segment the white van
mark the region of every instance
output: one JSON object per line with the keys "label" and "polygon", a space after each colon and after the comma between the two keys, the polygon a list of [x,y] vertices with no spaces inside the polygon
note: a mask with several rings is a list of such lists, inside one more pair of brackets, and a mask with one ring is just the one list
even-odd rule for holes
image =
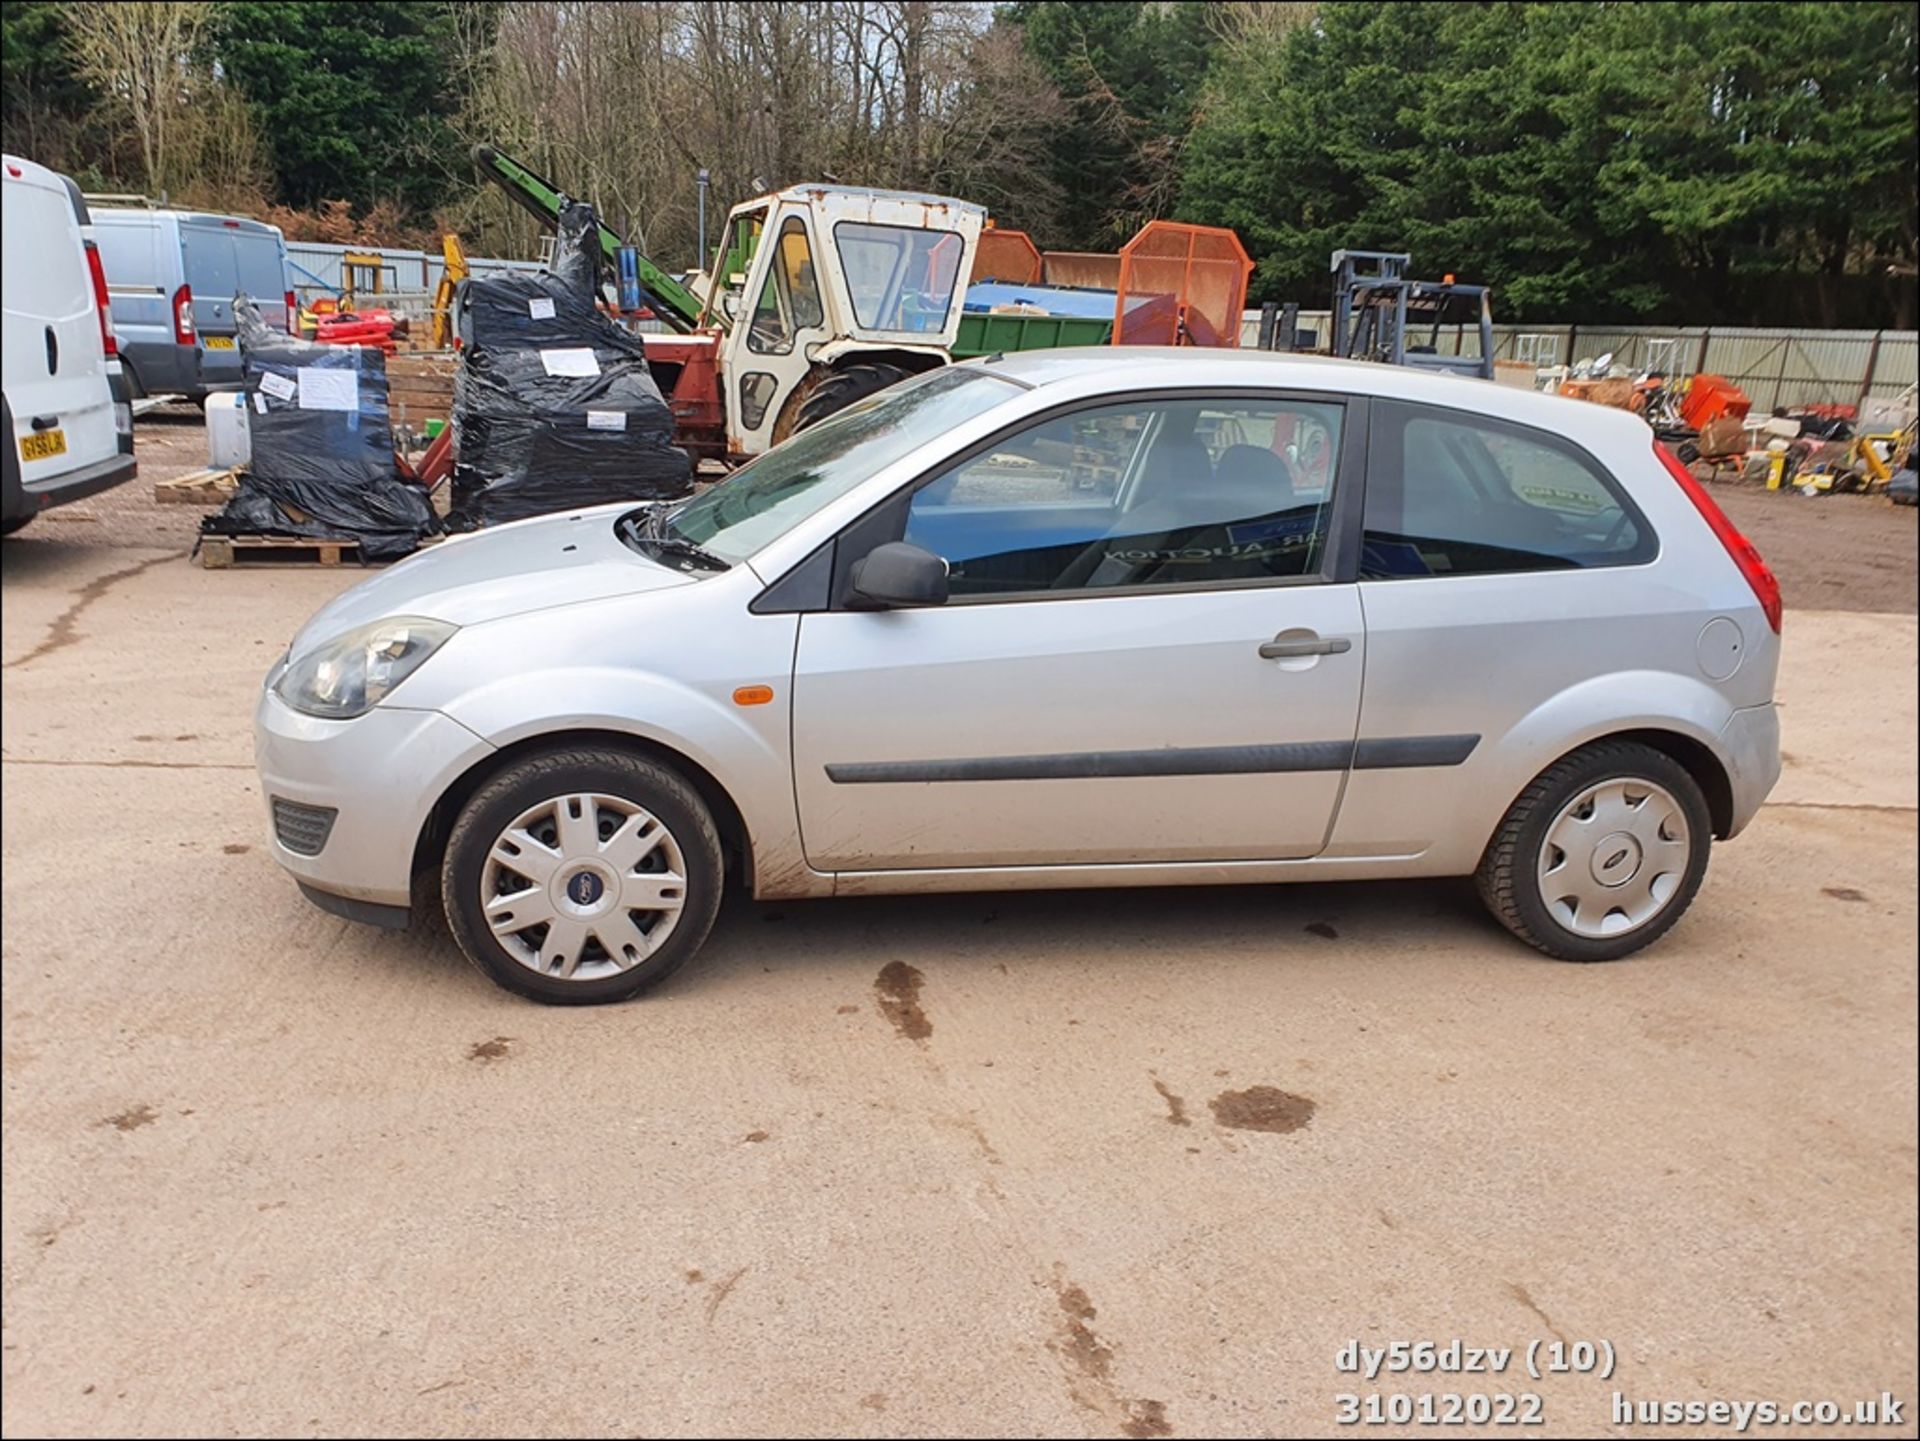
{"label": "white van", "polygon": [[43,509],[104,490],[134,477],[130,413],[113,393],[112,334],[104,272],[86,238],[87,213],[74,182],[32,162],[6,154],[1,182],[0,295],[4,311],[3,371],[5,451],[0,457],[0,534],[17,530]]}
{"label": "white van", "polygon": [[95,234],[105,265],[116,335],[136,395],[179,394],[198,400],[215,391],[241,389],[243,381],[242,359],[235,341],[233,302],[238,293],[256,302],[267,324],[289,329],[296,309],[289,281],[284,239],[279,228],[246,218],[172,210],[94,207],[92,214]]}

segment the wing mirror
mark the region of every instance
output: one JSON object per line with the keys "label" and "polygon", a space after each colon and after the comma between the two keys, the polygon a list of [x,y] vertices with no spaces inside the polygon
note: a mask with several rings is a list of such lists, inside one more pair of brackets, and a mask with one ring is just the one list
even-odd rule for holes
{"label": "wing mirror", "polygon": [[904,542],[892,542],[879,545],[851,568],[852,609],[881,609],[942,605],[948,600],[948,565],[944,559],[920,547]]}

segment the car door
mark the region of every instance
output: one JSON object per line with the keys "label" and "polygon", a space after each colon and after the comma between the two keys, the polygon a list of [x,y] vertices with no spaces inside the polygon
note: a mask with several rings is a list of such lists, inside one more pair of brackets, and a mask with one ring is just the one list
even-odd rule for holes
{"label": "car door", "polygon": [[[801,618],[793,692],[796,796],[808,863],[824,871],[1299,858],[1319,853],[1331,828],[1354,743],[1365,640],[1351,566],[1358,547],[1357,471],[1364,402],[1243,392],[1172,395],[1080,406],[1023,425],[926,478],[841,536],[833,607]],[[877,542],[901,537],[945,558],[951,597],[943,606],[885,611],[849,609],[850,564]]]}

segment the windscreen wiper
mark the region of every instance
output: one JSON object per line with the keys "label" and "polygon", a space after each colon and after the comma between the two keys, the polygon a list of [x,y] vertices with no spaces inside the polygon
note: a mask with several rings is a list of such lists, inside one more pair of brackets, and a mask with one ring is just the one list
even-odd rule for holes
{"label": "windscreen wiper", "polygon": [[624,517],[620,524],[625,532],[624,539],[637,549],[678,557],[698,568],[723,572],[732,568],[731,563],[713,552],[686,538],[667,534],[665,530],[667,506],[661,505],[652,508],[642,518]]}

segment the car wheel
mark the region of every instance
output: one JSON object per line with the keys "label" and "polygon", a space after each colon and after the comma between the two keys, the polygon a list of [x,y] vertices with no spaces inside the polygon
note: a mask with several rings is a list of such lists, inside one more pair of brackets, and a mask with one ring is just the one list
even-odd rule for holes
{"label": "car wheel", "polygon": [[1560,760],[1532,782],[1510,808],[1488,846],[1475,876],[1482,898],[1496,917],[1523,941],[1558,959],[1584,962],[1620,959],[1654,942],[1681,918],[1696,894],[1707,866],[1712,824],[1705,798],[1692,776],[1670,756],[1635,742],[1600,742]]}
{"label": "car wheel", "polygon": [[616,748],[564,748],[520,760],[486,783],[465,803],[453,828],[443,860],[442,891],[449,924],[464,953],[500,986],[536,1000],[554,1004],[595,1004],[625,1000],[670,975],[702,945],[717,914],[723,881],[722,849],[710,813],[694,789],[668,767]]}
{"label": "car wheel", "polygon": [[13,534],[27,525],[35,517],[31,514],[18,517],[10,518],[0,522],[0,536]]}

